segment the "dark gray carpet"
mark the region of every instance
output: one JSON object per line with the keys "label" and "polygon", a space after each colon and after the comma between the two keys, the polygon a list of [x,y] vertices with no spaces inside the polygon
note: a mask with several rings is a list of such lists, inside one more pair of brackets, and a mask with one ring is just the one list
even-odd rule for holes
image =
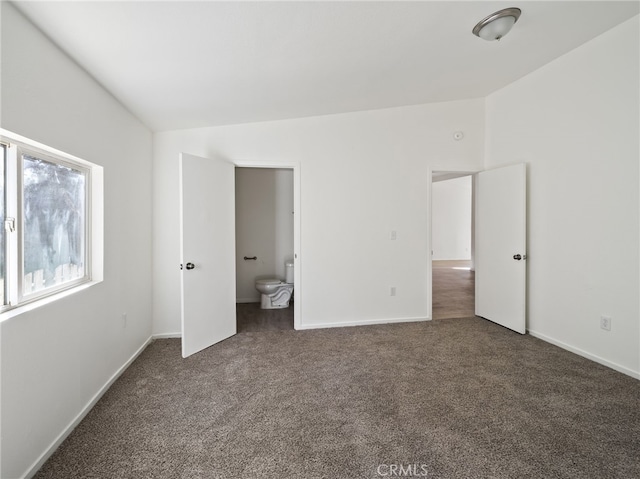
{"label": "dark gray carpet", "polygon": [[289,307],[282,309],[264,310],[260,308],[260,303],[240,303],[236,305],[237,333],[265,331],[271,331],[294,330],[294,310],[293,303],[290,303]]}
{"label": "dark gray carpet", "polygon": [[244,332],[183,361],[180,356],[180,340],[159,340],[150,345],[112,387],[35,477],[40,478],[390,478],[391,465],[410,467],[416,474],[401,477],[455,478],[640,478],[640,416],[639,407],[640,382],[529,336],[521,336],[481,319],[469,318],[416,323],[306,331]]}

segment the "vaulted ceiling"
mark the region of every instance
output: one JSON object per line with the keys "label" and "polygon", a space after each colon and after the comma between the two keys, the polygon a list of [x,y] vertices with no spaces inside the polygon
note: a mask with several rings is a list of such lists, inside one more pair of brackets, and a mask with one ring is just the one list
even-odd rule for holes
{"label": "vaulted ceiling", "polygon": [[[491,1],[355,2],[236,2],[202,1],[36,2],[29,1],[13,3],[52,40],[154,131],[243,123],[483,97],[538,68],[638,13],[638,2],[590,1],[537,1],[508,3]],[[470,32],[478,21],[499,9],[513,6],[522,8],[522,16],[509,35],[500,41],[486,42]]]}

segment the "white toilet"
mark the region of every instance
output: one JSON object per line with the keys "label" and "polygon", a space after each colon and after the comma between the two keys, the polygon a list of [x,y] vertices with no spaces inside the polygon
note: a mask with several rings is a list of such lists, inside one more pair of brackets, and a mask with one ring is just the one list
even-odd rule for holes
{"label": "white toilet", "polygon": [[285,273],[286,277],[284,282],[278,279],[260,279],[256,280],[256,288],[261,294],[261,309],[280,309],[287,308],[293,293],[294,281],[294,264],[292,260],[285,261]]}

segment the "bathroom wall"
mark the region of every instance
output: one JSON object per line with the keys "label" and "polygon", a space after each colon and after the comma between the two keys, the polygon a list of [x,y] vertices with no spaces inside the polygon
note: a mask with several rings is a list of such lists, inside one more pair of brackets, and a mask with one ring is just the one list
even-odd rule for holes
{"label": "bathroom wall", "polygon": [[152,135],[146,127],[43,35],[8,2],[1,2],[1,119],[3,128],[100,165],[104,168],[104,281],[64,298],[0,322],[1,352],[1,433],[2,441],[0,478],[19,478],[34,471],[116,375],[151,337],[151,243],[151,189]]}
{"label": "bathroom wall", "polygon": [[[293,258],[293,173],[292,169],[267,168],[236,168],[236,288],[237,302],[259,302],[260,294],[255,288],[255,278],[285,278],[284,261]],[[244,256],[257,256],[257,260],[244,261]]]}
{"label": "bathroom wall", "polygon": [[467,176],[448,180],[434,182],[432,189],[432,240],[433,260],[471,260],[471,226],[472,176]]}
{"label": "bathroom wall", "polygon": [[[490,168],[521,162],[528,165],[528,330],[532,334],[636,377],[640,377],[639,244],[640,91],[640,20],[636,16],[487,98],[487,127],[486,166]],[[612,316],[611,332],[600,329],[600,315]]]}

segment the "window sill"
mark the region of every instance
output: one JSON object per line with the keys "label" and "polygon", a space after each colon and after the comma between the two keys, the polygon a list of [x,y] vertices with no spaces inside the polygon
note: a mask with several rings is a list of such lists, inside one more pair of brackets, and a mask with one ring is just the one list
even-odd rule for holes
{"label": "window sill", "polygon": [[19,305],[15,307],[0,313],[0,323],[25,313],[29,312],[85,290],[93,286],[102,282],[101,280],[92,280],[81,284],[72,288],[61,291],[39,299],[34,300],[28,303]]}

